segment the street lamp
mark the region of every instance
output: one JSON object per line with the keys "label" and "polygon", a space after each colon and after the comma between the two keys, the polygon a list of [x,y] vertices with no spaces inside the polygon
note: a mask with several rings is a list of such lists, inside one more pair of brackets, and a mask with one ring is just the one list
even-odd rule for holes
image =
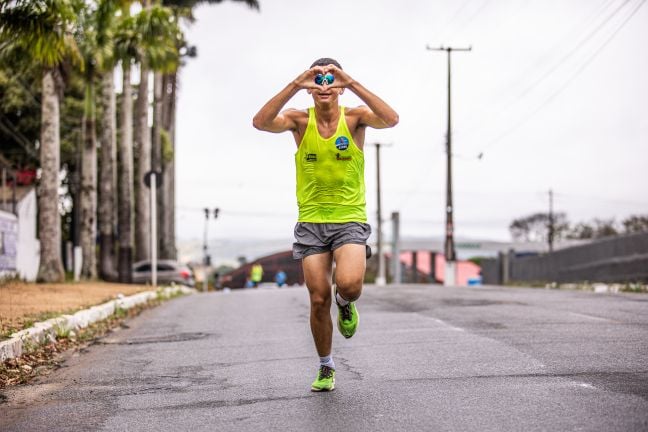
{"label": "street lamp", "polygon": [[[203,291],[207,292],[208,286],[208,268],[211,264],[211,258],[208,252],[208,223],[210,212],[210,208],[204,208],[205,220],[204,234],[203,253],[204,276],[203,279]],[[213,218],[217,220],[219,213],[219,208],[213,208]]]}

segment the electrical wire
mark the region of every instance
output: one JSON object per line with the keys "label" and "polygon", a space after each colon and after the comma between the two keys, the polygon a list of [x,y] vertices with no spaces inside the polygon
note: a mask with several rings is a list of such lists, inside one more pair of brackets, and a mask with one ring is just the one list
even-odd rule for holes
{"label": "electrical wire", "polygon": [[[501,109],[490,111],[491,117],[499,117],[516,105],[564,64],[568,60],[582,48],[588,42],[612,19],[618,14],[623,7],[627,5],[630,0],[625,0],[620,6],[609,14],[602,22],[589,32],[569,51],[564,55],[551,67],[542,75],[529,84],[524,89],[505,104]],[[588,26],[591,21],[596,21],[603,15],[614,0],[605,0],[601,8],[595,13],[594,19],[590,16],[585,20],[585,24],[577,27]],[[453,132],[457,135],[464,135],[478,129],[483,125],[484,120],[481,116],[477,123],[466,128],[459,128]],[[559,41],[546,51],[551,52],[555,50],[560,46],[562,41]],[[466,121],[469,125],[474,117]],[[527,72],[521,75],[526,76]]]}
{"label": "electrical wire", "polygon": [[[223,214],[226,215],[241,217],[274,217],[278,218],[295,217],[295,213],[287,214],[289,213],[266,212],[250,211],[230,210],[219,208],[219,215]],[[180,206],[176,206],[176,210],[185,212],[189,212],[204,213],[204,208],[196,207]]]}
{"label": "electrical wire", "polygon": [[440,31],[437,31],[435,35],[430,39],[436,39],[443,35],[447,34],[448,29],[450,28],[452,23],[458,18],[460,14],[463,10],[472,0],[465,0],[454,13],[449,20],[445,21],[445,24]]}
{"label": "electrical wire", "polygon": [[591,31],[578,43],[569,51],[559,59],[557,63],[529,85],[510,102],[502,111],[505,111],[516,104],[550,76],[583,47],[612,19],[628,4],[630,0],[626,0]]}
{"label": "electrical wire", "polygon": [[569,86],[603,50],[625,26],[643,5],[646,0],[641,0],[632,11],[603,43],[586,60],[576,71],[576,72],[565,81],[562,86],[551,94],[533,111],[519,121],[513,126],[490,141],[482,148],[480,154],[483,154],[485,150],[491,148],[515,131],[529,120],[549,104]]}

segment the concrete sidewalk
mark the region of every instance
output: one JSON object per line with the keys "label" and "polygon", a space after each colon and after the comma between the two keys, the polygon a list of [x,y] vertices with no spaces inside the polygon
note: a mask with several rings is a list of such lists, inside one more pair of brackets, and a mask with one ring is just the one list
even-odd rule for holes
{"label": "concrete sidewalk", "polygon": [[20,356],[24,353],[24,348],[30,344],[38,344],[48,340],[54,341],[57,334],[86,327],[94,323],[105,319],[120,309],[128,309],[156,298],[168,298],[179,293],[188,294],[197,292],[193,289],[182,286],[173,286],[143,292],[129,296],[123,296],[111,301],[79,311],[71,315],[64,315],[41,322],[36,323],[31,327],[15,333],[8,340],[0,341],[0,362]]}

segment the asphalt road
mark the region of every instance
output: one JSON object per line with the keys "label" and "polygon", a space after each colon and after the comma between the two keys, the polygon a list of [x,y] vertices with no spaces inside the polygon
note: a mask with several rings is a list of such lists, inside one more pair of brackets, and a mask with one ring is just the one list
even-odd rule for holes
{"label": "asphalt road", "polygon": [[254,431],[265,430],[300,431],[577,431],[648,431],[648,295],[611,295],[582,292],[496,287],[462,288],[405,285],[396,287],[366,287],[358,306],[361,316],[359,332],[349,341],[335,333],[333,354],[337,367],[337,389],[330,393],[310,393],[310,384],[316,374],[317,360],[308,325],[308,300],[305,288],[265,289],[194,295],[174,300],[128,321],[129,328],[113,333],[83,353],[70,358],[60,370],[34,384],[5,392],[0,408],[0,431],[59,431],[63,430],[148,431]]}

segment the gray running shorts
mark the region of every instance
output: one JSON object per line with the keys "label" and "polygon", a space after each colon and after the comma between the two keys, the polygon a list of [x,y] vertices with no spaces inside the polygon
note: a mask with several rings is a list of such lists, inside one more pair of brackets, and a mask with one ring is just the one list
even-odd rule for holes
{"label": "gray running shorts", "polygon": [[298,222],[295,226],[294,233],[296,241],[293,245],[293,259],[301,259],[310,255],[334,251],[336,249],[345,244],[358,244],[365,245],[371,233],[371,228],[369,224],[359,222],[339,223],[320,223]]}

